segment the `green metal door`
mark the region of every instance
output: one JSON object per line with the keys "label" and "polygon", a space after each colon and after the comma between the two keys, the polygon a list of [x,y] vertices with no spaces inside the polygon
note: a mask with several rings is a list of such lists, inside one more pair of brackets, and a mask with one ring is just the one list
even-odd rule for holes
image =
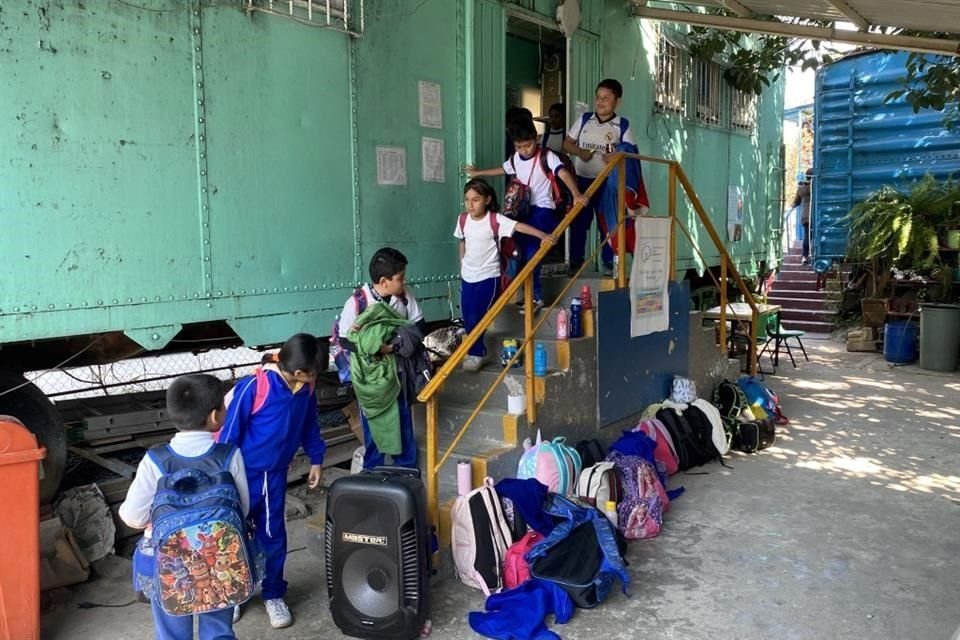
{"label": "green metal door", "polygon": [[576,113],[576,106],[578,102],[587,105],[587,110],[592,112],[596,85],[601,79],[602,67],[600,38],[581,32],[577,32],[568,41],[568,120],[572,121]]}

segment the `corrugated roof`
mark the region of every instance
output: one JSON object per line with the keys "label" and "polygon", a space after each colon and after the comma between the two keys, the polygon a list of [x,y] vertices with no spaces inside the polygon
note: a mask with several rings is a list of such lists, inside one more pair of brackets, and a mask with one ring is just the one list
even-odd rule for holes
{"label": "corrugated roof", "polygon": [[[800,37],[817,37],[856,44],[960,55],[960,0],[691,0],[687,0],[680,6],[724,8],[737,16],[737,18],[707,15],[685,9],[667,9],[651,6],[644,0],[634,0],[634,15],[659,20],[667,20],[748,31],[775,33]],[[787,26],[754,19],[759,16],[793,17],[810,20],[854,23],[859,31],[847,31],[829,28],[818,33],[808,26]],[[935,40],[898,35],[877,34],[879,27],[900,29],[910,31],[945,32],[957,34]]]}

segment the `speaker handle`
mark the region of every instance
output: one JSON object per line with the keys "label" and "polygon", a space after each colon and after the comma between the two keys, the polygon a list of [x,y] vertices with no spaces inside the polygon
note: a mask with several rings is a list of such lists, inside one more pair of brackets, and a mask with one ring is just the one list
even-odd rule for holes
{"label": "speaker handle", "polygon": [[417,479],[421,479],[421,473],[419,468],[413,468],[394,466],[377,466],[372,469],[364,472],[367,473],[380,473],[388,475],[409,477]]}

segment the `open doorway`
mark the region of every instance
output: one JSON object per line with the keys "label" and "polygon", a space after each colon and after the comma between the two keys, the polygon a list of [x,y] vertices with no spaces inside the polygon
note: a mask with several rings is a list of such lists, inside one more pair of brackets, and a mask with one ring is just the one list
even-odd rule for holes
{"label": "open doorway", "polygon": [[[505,110],[514,107],[524,107],[533,114],[536,127],[541,137],[548,131],[547,116],[552,105],[565,103],[567,72],[566,39],[558,29],[527,20],[524,16],[510,15],[507,21],[507,30],[505,46]],[[566,257],[565,243],[560,243],[547,255],[543,271],[562,270]],[[504,158],[513,152],[512,144],[505,139]],[[557,143],[565,133],[555,133],[553,143]]]}

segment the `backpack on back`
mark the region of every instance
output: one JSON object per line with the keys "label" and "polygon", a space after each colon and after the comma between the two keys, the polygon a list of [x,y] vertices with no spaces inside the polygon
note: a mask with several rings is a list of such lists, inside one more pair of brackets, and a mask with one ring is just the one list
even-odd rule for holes
{"label": "backpack on back", "polygon": [[503,566],[508,547],[512,544],[511,534],[492,480],[488,476],[482,486],[456,499],[451,512],[451,543],[456,573],[459,580],[468,586],[480,589],[487,596],[503,588]]}
{"label": "backpack on back", "polygon": [[530,568],[524,556],[544,538],[539,532],[529,531],[508,548],[504,563],[504,587],[510,590],[530,579]]}
{"label": "backpack on back", "polygon": [[619,503],[622,498],[621,481],[613,463],[604,461],[585,468],[580,475],[577,490],[577,496],[602,511],[608,501]]}
{"label": "backpack on back", "polygon": [[665,490],[657,477],[656,471],[648,461],[639,456],[628,456],[615,451],[608,456],[608,460],[615,465],[620,474],[623,485],[623,497],[617,508],[618,528],[626,539],[643,539],[655,537],[661,532],[664,511],[669,508],[669,500]]}
{"label": "backpack on back", "polygon": [[[349,355],[347,351],[340,346],[340,334],[339,329],[340,319],[340,315],[338,314],[331,329],[330,348],[341,382],[350,382],[350,376]],[[367,309],[367,298],[362,288],[357,288],[353,292],[351,297],[354,303],[355,312],[358,317]]]}
{"label": "backpack on back", "polygon": [[154,598],[168,615],[183,616],[232,608],[247,601],[253,594],[259,573],[250,535],[246,527],[234,478],[227,468],[236,446],[228,444],[216,444],[205,455],[198,458],[181,458],[167,445],[151,449],[148,454],[162,472],[151,511],[152,541],[155,557]]}
{"label": "backpack on back", "polygon": [[[507,287],[519,271],[519,254],[513,237],[499,238],[500,225],[495,212],[489,212],[487,216],[494,238],[499,258],[500,270],[500,279],[499,286],[501,292]],[[460,232],[463,236],[468,214],[461,211],[458,222]]]}
{"label": "backpack on back", "polygon": [[548,491],[566,495],[573,495],[582,467],[582,463],[579,455],[575,449],[565,444],[566,440],[563,436],[554,438],[551,442],[544,442],[537,449],[535,460],[535,478],[547,487]]}
{"label": "backpack on back", "polygon": [[558,153],[551,150],[541,150],[540,159],[540,167],[551,186],[551,193],[555,206],[555,211],[558,216],[562,218],[573,207],[574,201],[573,194],[563,181],[549,167],[548,159],[549,153],[555,153],[558,157],[564,169],[568,171],[572,178],[576,176],[572,161],[568,155],[564,153]]}

